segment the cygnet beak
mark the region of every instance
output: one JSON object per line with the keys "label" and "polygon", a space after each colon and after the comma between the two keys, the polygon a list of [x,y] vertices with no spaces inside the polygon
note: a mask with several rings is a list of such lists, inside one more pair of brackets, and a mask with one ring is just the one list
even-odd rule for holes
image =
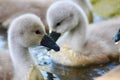
{"label": "cygnet beak", "polygon": [[120,41],[120,28],[113,38],[114,42],[116,42]]}
{"label": "cygnet beak", "polygon": [[56,42],[61,35],[62,34],[52,31],[50,35],[51,38]]}
{"label": "cygnet beak", "polygon": [[50,36],[46,35],[42,38],[40,45],[47,47],[48,49],[52,49],[56,51],[60,51],[60,48]]}

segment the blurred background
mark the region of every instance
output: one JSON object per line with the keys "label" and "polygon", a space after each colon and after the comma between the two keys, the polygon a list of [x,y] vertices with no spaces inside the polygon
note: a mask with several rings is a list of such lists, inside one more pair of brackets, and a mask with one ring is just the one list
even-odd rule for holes
{"label": "blurred background", "polygon": [[120,7],[120,4],[119,6],[120,1],[118,0],[113,0],[115,1],[111,0],[91,0],[92,6],[93,6],[93,10],[95,17],[94,18],[94,22],[102,20],[106,19],[105,20],[110,18],[119,17],[120,15],[120,9],[119,11]]}

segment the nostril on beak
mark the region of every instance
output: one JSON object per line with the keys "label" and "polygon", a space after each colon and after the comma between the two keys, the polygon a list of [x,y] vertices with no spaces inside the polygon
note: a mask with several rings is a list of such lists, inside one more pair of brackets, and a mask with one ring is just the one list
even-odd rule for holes
{"label": "nostril on beak", "polygon": [[50,35],[51,38],[56,42],[61,35],[62,34],[52,31]]}

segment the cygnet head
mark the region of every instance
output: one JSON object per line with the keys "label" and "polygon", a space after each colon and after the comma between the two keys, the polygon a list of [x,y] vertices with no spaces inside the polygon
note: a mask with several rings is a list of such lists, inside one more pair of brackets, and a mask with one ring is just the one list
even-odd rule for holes
{"label": "cygnet head", "polygon": [[[42,39],[43,39],[44,36],[47,33],[45,32],[45,28],[39,17],[33,14],[25,14],[21,16],[16,18],[15,20],[13,20],[13,22],[11,23],[9,31],[8,31],[8,39],[10,42],[14,42],[16,44],[25,48],[27,48],[31,46],[36,46],[36,45],[40,45],[41,41],[43,41]],[[52,45],[49,45],[49,41],[47,41],[48,43],[45,43],[44,41],[43,43],[48,44],[49,46],[47,46],[47,47],[51,48],[50,46],[52,46],[52,49],[57,47],[58,48],[58,47],[55,42],[54,43],[52,39],[49,39],[50,40],[50,43],[52,41]],[[56,47],[54,47],[52,46],[53,45],[56,46]],[[45,41],[45,39],[44,40]],[[47,37],[48,38],[48,37]],[[43,44],[44,45],[44,44]]]}
{"label": "cygnet head", "polygon": [[82,23],[82,19],[83,21],[85,18],[85,22],[87,18],[86,17],[83,11],[78,5],[71,1],[58,1],[54,3],[49,7],[49,8],[47,12],[47,20],[48,26],[51,28],[49,29],[58,33],[65,33],[65,32],[73,30],[76,26]]}

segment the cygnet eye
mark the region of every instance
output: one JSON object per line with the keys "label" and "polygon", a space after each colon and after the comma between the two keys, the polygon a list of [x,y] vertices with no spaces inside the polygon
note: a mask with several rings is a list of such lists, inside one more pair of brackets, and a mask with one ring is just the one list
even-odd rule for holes
{"label": "cygnet eye", "polygon": [[61,24],[61,22],[59,22],[55,25],[58,26],[62,25]]}
{"label": "cygnet eye", "polygon": [[64,18],[63,20],[62,20],[57,23],[56,22],[56,27],[61,25],[65,20]]}
{"label": "cygnet eye", "polygon": [[42,33],[38,30],[36,30],[35,32],[36,34],[40,34]]}

